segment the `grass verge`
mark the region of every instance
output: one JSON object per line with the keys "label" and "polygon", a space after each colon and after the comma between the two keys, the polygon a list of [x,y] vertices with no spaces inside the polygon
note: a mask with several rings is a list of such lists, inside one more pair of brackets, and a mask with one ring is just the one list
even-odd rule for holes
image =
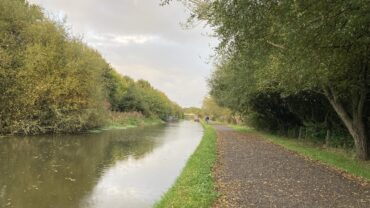
{"label": "grass verge", "polygon": [[142,113],[132,112],[110,112],[110,113],[107,117],[106,125],[102,127],[95,129],[89,130],[88,132],[92,133],[96,133],[107,130],[121,129],[125,129],[139,127],[155,125],[160,124],[165,122],[160,119],[155,117],[146,117],[141,114]]}
{"label": "grass verge", "polygon": [[204,124],[204,134],[201,142],[193,154],[189,159],[181,174],[177,179],[175,183],[165,195],[164,195],[160,201],[155,204],[155,208],[182,207],[195,207],[193,208],[211,207],[217,197],[217,193],[215,189],[214,180],[212,174],[212,170],[216,160],[216,132],[210,125]]}
{"label": "grass verge", "polygon": [[237,126],[232,125],[231,127],[237,131],[242,132],[254,132],[258,133],[273,143],[277,144],[297,153],[327,165],[346,172],[350,174],[363,179],[368,182],[370,182],[370,162],[366,161],[361,161],[355,158],[353,154],[347,153],[341,149],[329,148],[324,148],[321,146],[313,145],[306,142],[295,139],[287,138],[256,131],[249,127]]}

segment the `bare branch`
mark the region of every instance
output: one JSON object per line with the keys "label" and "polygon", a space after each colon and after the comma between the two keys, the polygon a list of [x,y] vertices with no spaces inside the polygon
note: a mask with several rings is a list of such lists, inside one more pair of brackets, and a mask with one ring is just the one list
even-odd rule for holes
{"label": "bare branch", "polygon": [[267,43],[273,46],[281,49],[285,49],[286,48],[282,45],[277,44],[270,41],[267,41]]}

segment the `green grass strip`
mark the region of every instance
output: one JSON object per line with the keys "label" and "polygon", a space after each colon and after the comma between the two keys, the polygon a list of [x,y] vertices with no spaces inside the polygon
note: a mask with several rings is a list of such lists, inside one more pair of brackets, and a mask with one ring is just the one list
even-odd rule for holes
{"label": "green grass strip", "polygon": [[343,150],[331,148],[323,148],[319,146],[316,146],[300,140],[282,137],[265,133],[257,132],[252,129],[248,127],[236,126],[230,126],[234,129],[241,132],[254,132],[258,133],[273,143],[277,144],[297,153],[307,157],[313,160],[320,161],[320,162],[351,174],[355,176],[360,177],[370,182],[370,161],[361,161],[355,158],[353,154],[345,153]]}
{"label": "green grass strip", "polygon": [[212,171],[216,158],[216,132],[212,126],[204,124],[204,134],[201,142],[193,154],[189,159],[181,174],[177,179],[175,183],[172,187],[162,198],[159,202],[155,204],[155,207],[160,208],[174,207],[189,208],[202,208],[211,207],[217,197],[217,193],[215,189],[214,180],[212,175]]}
{"label": "green grass strip", "polygon": [[118,122],[108,122],[105,126],[98,128],[89,130],[86,132],[93,133],[99,133],[103,131],[112,130],[120,130],[133,128],[140,127],[157,125],[165,123],[165,122],[158,118],[146,118],[142,117],[144,118],[129,118],[129,119]]}

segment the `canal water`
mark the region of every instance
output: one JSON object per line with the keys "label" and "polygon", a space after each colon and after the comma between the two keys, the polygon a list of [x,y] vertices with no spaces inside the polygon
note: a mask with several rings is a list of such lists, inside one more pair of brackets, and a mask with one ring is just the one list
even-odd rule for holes
{"label": "canal water", "polygon": [[87,134],[50,136],[0,138],[0,207],[23,208],[131,208],[151,207],[171,186],[180,173],[190,155],[194,152],[201,139],[203,132],[202,127],[197,123],[189,121],[183,121],[177,123],[148,127],[124,130],[113,130]]}

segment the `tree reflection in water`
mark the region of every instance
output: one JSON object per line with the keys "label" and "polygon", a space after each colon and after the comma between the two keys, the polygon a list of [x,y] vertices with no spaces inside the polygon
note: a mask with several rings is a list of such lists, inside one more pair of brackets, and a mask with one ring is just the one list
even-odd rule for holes
{"label": "tree reflection in water", "polygon": [[[152,191],[158,192],[171,185],[188,157],[195,148],[199,141],[203,131],[199,125],[189,122],[181,122],[181,123],[134,129],[105,131],[94,134],[43,136],[20,138],[0,138],[0,207],[17,207],[40,208],[53,207],[58,208],[73,207],[113,207],[109,202],[114,202],[115,193],[119,194],[120,201],[125,200],[126,204],[141,204],[147,206],[151,205],[160,192],[154,194],[147,192],[146,196],[130,193],[129,189],[133,187],[147,185],[144,189],[150,190],[153,185]],[[160,168],[164,161],[174,167],[168,168],[168,173],[174,175],[169,177],[165,174],[161,177]],[[140,202],[134,196],[139,196],[148,201]],[[173,158],[173,162],[165,161],[167,157]],[[108,187],[119,188],[120,190],[109,189]],[[167,155],[178,155],[179,158]],[[118,186],[110,186],[106,184],[113,184]]]}

